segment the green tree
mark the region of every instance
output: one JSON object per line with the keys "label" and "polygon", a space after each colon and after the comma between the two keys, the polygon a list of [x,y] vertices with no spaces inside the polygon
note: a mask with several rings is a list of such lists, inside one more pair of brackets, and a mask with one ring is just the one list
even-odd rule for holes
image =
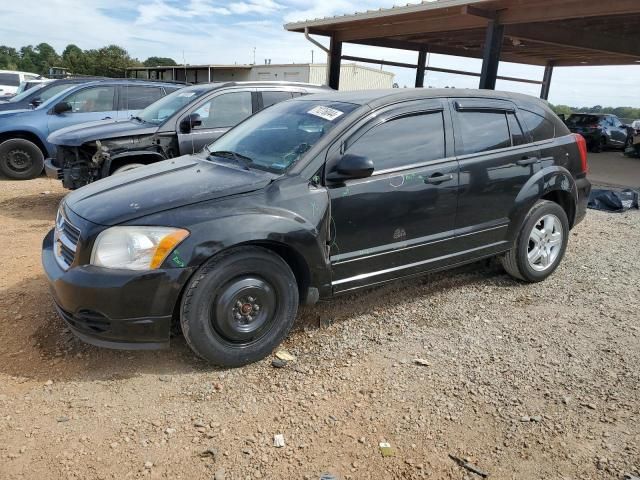
{"label": "green tree", "polygon": [[142,64],[147,67],[164,66],[175,66],[178,64],[172,58],[164,57],[157,57],[153,56],[146,59]]}

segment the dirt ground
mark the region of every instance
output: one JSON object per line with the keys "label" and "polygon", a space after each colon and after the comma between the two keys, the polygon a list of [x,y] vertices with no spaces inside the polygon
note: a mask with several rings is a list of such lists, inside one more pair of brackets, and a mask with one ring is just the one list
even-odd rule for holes
{"label": "dirt ground", "polygon": [[[283,346],[298,359],[283,369],[272,368],[270,359],[233,371],[212,368],[196,358],[178,336],[169,350],[154,352],[111,351],[88,346],[75,339],[56,316],[40,263],[40,246],[64,194],[58,183],[43,178],[26,182],[0,181],[0,240],[4,247],[0,288],[0,479],[119,479],[130,478],[195,479],[318,479],[325,472],[342,479],[476,479],[481,477],[455,463],[448,455],[461,457],[496,479],[608,479],[640,474],[640,213],[634,212],[619,215],[594,212],[572,232],[567,256],[558,271],[544,283],[528,286],[511,280],[493,263],[477,264],[450,272],[400,282],[301,310],[296,329]],[[391,444],[393,456],[383,457],[378,447],[383,440]],[[284,434],[285,447],[273,447],[275,434]]]}

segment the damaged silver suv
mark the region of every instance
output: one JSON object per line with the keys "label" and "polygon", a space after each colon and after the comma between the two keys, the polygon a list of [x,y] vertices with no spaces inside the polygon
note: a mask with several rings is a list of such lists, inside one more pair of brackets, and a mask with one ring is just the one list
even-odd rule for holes
{"label": "damaged silver suv", "polygon": [[137,115],[126,121],[116,121],[84,124],[60,130],[50,136],[47,141],[57,146],[56,157],[45,160],[45,169],[49,177],[62,180],[64,188],[76,189],[102,178],[170,158],[197,153],[243,120],[271,105],[303,95],[326,91],[328,87],[290,82],[232,82],[201,84],[181,89],[152,104]]}

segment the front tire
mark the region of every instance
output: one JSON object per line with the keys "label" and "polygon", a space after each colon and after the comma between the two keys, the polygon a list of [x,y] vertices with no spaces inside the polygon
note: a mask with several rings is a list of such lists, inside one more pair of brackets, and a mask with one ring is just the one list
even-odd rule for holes
{"label": "front tire", "polygon": [[7,178],[18,180],[26,180],[35,178],[41,174],[44,168],[44,157],[42,152],[37,145],[28,140],[20,138],[14,138],[0,143],[0,170]]}
{"label": "front tire", "polygon": [[210,260],[196,272],[186,289],[181,306],[181,325],[186,341],[197,355],[216,365],[227,367],[238,367],[265,358],[284,340],[295,320],[299,299],[298,288],[294,274],[283,259],[269,250],[258,247],[240,247],[221,253]]}
{"label": "front tire", "polygon": [[566,213],[558,204],[550,201],[540,200],[532,208],[527,215],[520,230],[514,247],[501,258],[502,265],[509,274],[517,279],[532,283],[542,281],[551,275],[557,268],[565,254],[569,235],[569,225]]}

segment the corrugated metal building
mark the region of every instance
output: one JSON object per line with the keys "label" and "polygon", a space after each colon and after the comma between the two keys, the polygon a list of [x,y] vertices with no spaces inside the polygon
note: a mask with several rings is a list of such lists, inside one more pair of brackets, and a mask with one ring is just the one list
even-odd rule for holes
{"label": "corrugated metal building", "polygon": [[[135,67],[127,69],[128,76],[134,78],[146,78],[166,80],[186,81],[192,83],[201,83],[217,81],[247,81],[266,80],[289,81],[319,84],[327,84],[327,64],[266,64],[264,65],[193,65],[169,67],[165,66],[155,67]],[[392,88],[394,81],[394,73],[383,70],[364,66],[353,63],[341,65],[341,81],[340,90],[350,90]]]}

